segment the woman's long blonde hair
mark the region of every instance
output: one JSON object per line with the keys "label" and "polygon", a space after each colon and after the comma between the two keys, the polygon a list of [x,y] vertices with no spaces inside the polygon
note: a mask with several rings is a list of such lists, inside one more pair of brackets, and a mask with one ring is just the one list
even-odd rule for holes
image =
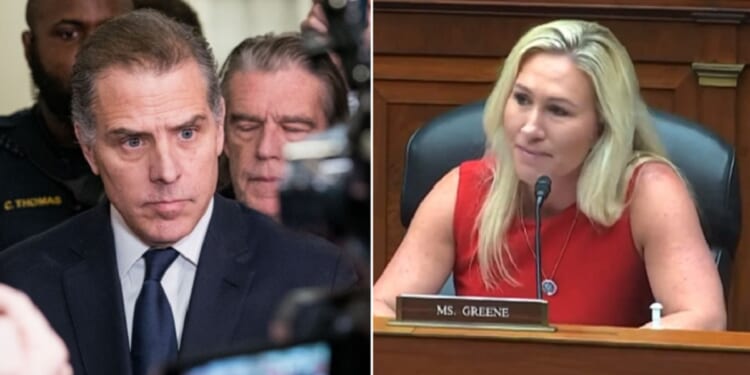
{"label": "woman's long blonde hair", "polygon": [[558,20],[535,27],[526,33],[516,44],[506,59],[494,88],[486,102],[483,121],[489,155],[496,160],[490,187],[475,224],[478,231],[478,243],[477,256],[484,284],[489,288],[497,287],[501,279],[512,285],[518,285],[507,264],[514,265],[504,236],[514,218],[519,202],[519,180],[513,167],[511,153],[505,136],[503,122],[505,106],[522,62],[531,54],[543,52],[568,55],[576,66],[589,77],[595,90],[598,117],[602,127],[600,136],[584,161],[577,185],[577,202],[579,210],[595,223],[610,227],[621,215],[625,206],[627,185],[634,167],[648,160],[659,160],[670,164],[664,157],[664,150],[653,127],[647,108],[640,95],[639,86],[633,65],[626,50],[609,29],[595,23],[575,20]]}

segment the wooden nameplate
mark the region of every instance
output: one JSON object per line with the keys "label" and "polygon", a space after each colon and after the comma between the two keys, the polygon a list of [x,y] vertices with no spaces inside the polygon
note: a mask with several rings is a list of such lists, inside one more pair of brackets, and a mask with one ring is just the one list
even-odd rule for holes
{"label": "wooden nameplate", "polygon": [[548,304],[547,300],[481,297],[467,297],[432,295],[403,294],[397,297],[396,304],[396,319],[389,322],[389,325],[447,327],[476,328],[539,331],[555,331],[555,328],[550,326],[548,320]]}

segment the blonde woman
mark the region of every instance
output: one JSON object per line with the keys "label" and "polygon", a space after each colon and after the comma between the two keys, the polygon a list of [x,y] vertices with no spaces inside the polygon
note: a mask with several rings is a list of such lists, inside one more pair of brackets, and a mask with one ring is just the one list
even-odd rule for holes
{"label": "blonde woman", "polygon": [[486,158],[465,162],[444,176],[423,200],[400,247],[374,287],[374,314],[393,317],[396,296],[402,293],[435,293],[453,271],[457,295],[534,298],[535,294],[534,213],[534,184],[539,176],[549,175],[553,188],[542,209],[544,248],[542,274],[552,323],[642,326],[649,321],[649,303],[659,301],[664,307],[663,327],[679,329],[725,329],[726,317],[720,280],[708,249],[688,187],[674,166],[667,160],[640,94],[634,68],[625,49],[608,29],[592,22],[560,20],[535,27],[523,36],[510,53],[484,109],[484,128],[488,143]]}

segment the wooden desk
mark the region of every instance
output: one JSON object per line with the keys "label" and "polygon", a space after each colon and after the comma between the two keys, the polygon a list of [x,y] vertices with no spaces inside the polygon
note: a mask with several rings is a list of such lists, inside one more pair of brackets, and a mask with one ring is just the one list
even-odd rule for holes
{"label": "wooden desk", "polygon": [[375,317],[373,322],[374,342],[373,362],[374,374],[494,374],[613,374],[744,374],[750,372],[750,333],[655,330],[592,326],[557,325],[558,331],[553,333],[486,330],[388,326],[385,318]]}

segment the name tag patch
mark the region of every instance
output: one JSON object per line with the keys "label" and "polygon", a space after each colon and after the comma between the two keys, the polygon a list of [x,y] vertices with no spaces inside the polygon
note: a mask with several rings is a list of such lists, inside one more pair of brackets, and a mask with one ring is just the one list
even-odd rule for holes
{"label": "name tag patch", "polygon": [[3,202],[3,207],[4,211],[9,211],[18,209],[39,208],[51,206],[58,206],[62,205],[62,196],[56,195],[54,196],[45,196],[24,198],[8,199]]}

